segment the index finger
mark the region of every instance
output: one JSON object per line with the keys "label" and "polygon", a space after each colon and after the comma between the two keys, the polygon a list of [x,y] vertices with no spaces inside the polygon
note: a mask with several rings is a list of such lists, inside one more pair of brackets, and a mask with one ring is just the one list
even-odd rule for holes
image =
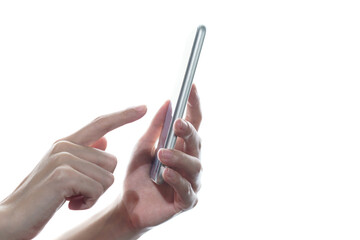
{"label": "index finger", "polygon": [[131,108],[121,111],[106,115],[101,116],[97,118],[93,121],[78,131],[71,135],[63,139],[74,143],[85,146],[89,146],[105,135],[107,133],[121,126],[126,124],[137,120],[146,114],[146,106],[143,105],[141,106]]}
{"label": "index finger", "polygon": [[190,122],[192,123],[192,124],[195,128],[197,131],[199,129],[202,119],[202,115],[201,110],[200,101],[196,86],[193,83],[192,88],[189,97],[187,105],[186,115],[185,119]]}

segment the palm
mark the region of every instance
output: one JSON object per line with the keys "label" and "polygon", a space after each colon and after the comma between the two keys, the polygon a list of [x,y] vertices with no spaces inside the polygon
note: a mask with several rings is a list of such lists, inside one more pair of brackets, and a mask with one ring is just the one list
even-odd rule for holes
{"label": "palm", "polygon": [[[126,212],[133,227],[141,229],[155,226],[169,219],[184,209],[188,208],[187,204],[193,203],[193,199],[184,203],[184,196],[178,195],[178,190],[174,191],[174,186],[171,186],[166,183],[159,185],[155,184],[149,177],[151,166],[155,153],[154,146],[160,134],[168,107],[169,101],[160,108],[160,109],[153,120],[149,129],[140,140],[135,148],[127,173],[124,183],[124,194],[120,206],[125,208]],[[190,95],[188,109],[186,119],[193,124],[197,130],[201,120],[201,116],[197,94],[192,91]],[[182,138],[178,138],[176,144],[175,149],[186,154],[198,156],[198,154],[193,154],[194,150],[194,145],[190,148]],[[177,170],[180,175],[185,176],[187,173]],[[198,189],[197,177],[195,175],[195,187]]]}
{"label": "palm", "polygon": [[[143,228],[155,226],[169,219],[177,213],[181,211],[181,203],[175,191],[167,184],[157,185],[150,179],[149,175],[155,152],[153,146],[153,142],[149,142],[140,140],[134,151],[124,183],[124,188],[123,203],[126,207],[128,213],[132,223],[139,228]],[[178,139],[176,145],[175,149],[183,151],[184,147],[184,143],[182,139]]]}
{"label": "palm", "polygon": [[155,226],[167,220],[179,211],[176,204],[176,194],[168,184],[157,185],[153,183],[149,176],[153,156],[151,149],[145,149],[137,148],[135,152],[124,183],[124,191],[123,202],[125,205],[131,220],[133,224],[140,228]]}

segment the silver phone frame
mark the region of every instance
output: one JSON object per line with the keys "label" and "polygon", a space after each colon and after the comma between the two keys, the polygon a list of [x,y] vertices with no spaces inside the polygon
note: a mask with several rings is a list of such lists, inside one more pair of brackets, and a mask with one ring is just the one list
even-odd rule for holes
{"label": "silver phone frame", "polygon": [[[186,70],[181,88],[173,116],[172,116],[168,133],[166,138],[165,143],[163,148],[173,149],[175,145],[177,137],[174,133],[173,127],[174,123],[178,118],[182,118],[185,110],[191,89],[192,84],[198,62],[203,44],[206,33],[206,27],[202,25],[197,28],[197,29],[191,52]],[[150,176],[153,181],[157,184],[163,184],[163,179],[162,175],[165,168],[165,166],[158,160],[156,156],[152,165]]]}

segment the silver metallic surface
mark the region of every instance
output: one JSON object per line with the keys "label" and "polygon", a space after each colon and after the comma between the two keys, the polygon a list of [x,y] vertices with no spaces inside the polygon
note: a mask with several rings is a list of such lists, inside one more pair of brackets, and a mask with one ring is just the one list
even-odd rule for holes
{"label": "silver metallic surface", "polygon": [[[175,145],[177,137],[174,133],[173,127],[174,123],[178,118],[182,118],[186,107],[190,92],[197,65],[206,33],[206,29],[205,26],[198,26],[192,49],[186,70],[184,78],[174,113],[171,119],[170,127],[163,147],[169,149],[173,149]],[[164,170],[164,165],[157,159],[157,154],[152,167],[152,169],[150,174],[152,179],[155,183],[159,184],[163,183],[162,174]]]}
{"label": "silver metallic surface", "polygon": [[174,122],[179,118],[182,118],[186,107],[191,88],[197,65],[205,36],[206,30],[204,26],[200,26],[197,31],[190,56],[187,67],[183,82],[177,102],[176,106],[170,126],[170,130],[168,133],[164,148],[173,149],[175,145],[177,137],[175,136],[173,126]]}

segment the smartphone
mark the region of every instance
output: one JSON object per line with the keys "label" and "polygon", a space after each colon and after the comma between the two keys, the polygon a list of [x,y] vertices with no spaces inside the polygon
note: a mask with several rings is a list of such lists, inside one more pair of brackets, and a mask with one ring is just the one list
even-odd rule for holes
{"label": "smartphone", "polygon": [[[174,133],[173,125],[176,119],[182,118],[184,113],[189,96],[194,76],[199,58],[204,40],[206,34],[206,30],[205,26],[201,25],[197,29],[191,52],[182,84],[174,112],[173,114],[171,102],[169,105],[160,137],[158,142],[157,151],[161,148],[173,149],[175,145],[177,137]],[[162,175],[165,167],[158,159],[157,154],[155,154],[155,158],[152,164],[150,175],[151,179],[157,184],[162,184],[164,180],[163,181]]]}

